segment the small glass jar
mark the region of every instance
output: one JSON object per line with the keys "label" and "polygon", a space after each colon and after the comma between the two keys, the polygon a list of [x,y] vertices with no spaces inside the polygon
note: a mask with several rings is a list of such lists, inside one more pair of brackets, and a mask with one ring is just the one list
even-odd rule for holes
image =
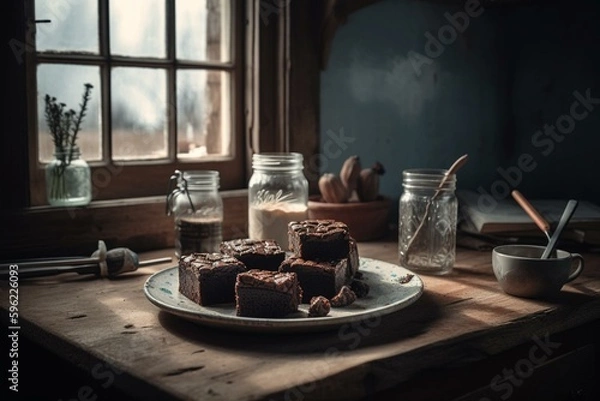
{"label": "small glass jar", "polygon": [[183,172],[176,170],[170,179],[169,190],[167,197],[167,215],[174,215],[175,231],[175,253],[177,257],[195,252],[219,252],[219,247],[222,240],[223,206],[222,199],[219,192],[219,172],[210,170],[187,171]]}
{"label": "small glass jar", "polygon": [[54,159],[48,163],[45,170],[47,198],[49,204],[53,206],[84,206],[89,204],[92,198],[91,189],[91,173],[90,168],[87,162],[80,158],[81,153],[78,147],[69,147],[64,149],[56,149],[54,155]]}
{"label": "small glass jar", "polygon": [[253,172],[248,185],[248,198],[249,206],[248,213],[249,239],[273,239],[285,250],[289,250],[287,226],[289,222],[308,219],[308,182],[303,172],[303,156],[299,153],[260,153],[253,155],[252,162]]}
{"label": "small glass jar", "polygon": [[399,202],[399,256],[401,265],[416,272],[428,274],[443,275],[451,272],[455,261],[457,216],[457,200],[455,194],[456,178],[454,174],[449,175],[442,184],[447,170],[435,169],[411,169],[403,171],[403,183],[404,191]]}

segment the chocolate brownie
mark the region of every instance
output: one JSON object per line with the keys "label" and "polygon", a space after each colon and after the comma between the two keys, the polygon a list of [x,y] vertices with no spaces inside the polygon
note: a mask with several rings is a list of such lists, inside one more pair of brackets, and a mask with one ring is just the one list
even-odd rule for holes
{"label": "chocolate brownie", "polygon": [[277,271],[281,263],[285,257],[285,252],[276,241],[272,240],[234,239],[236,240],[226,241],[221,243],[220,248],[221,253],[234,257],[244,263],[248,269],[257,269]]}
{"label": "chocolate brownie", "polygon": [[280,271],[285,272],[294,272],[298,275],[298,279],[303,291],[302,303],[309,303],[312,297],[321,295],[327,298],[331,298],[337,294],[341,288],[348,281],[347,264],[348,258],[331,261],[320,261],[308,260],[297,257],[291,257],[284,260],[280,267]]}
{"label": "chocolate brownie", "polygon": [[238,275],[235,286],[236,312],[237,316],[252,317],[277,318],[285,316],[298,310],[298,306],[302,297],[302,290],[299,285],[298,279],[296,273],[287,273],[275,271],[253,269]]}
{"label": "chocolate brownie", "polygon": [[296,221],[288,223],[288,234],[290,247],[296,256],[309,260],[335,260],[345,258],[349,255],[349,230],[345,223],[332,220],[305,220],[303,221]]}
{"label": "chocolate brownie", "polygon": [[235,258],[225,255],[217,253],[192,253],[192,254],[181,257],[179,261],[179,292],[188,298],[197,303],[205,306],[214,304],[231,302],[235,301],[234,292],[236,277],[238,274],[247,270],[244,264]]}

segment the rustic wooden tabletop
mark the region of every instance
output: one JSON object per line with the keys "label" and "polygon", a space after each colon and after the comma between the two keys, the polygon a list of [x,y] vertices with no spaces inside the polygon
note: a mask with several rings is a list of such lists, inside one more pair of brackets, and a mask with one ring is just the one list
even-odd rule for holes
{"label": "rustic wooden tabletop", "polygon": [[[368,392],[382,390],[407,380],[414,374],[425,369],[493,355],[520,344],[532,338],[569,329],[600,318],[600,255],[586,255],[586,268],[579,278],[564,287],[560,296],[548,301],[520,299],[504,294],[496,282],[491,267],[491,253],[459,249],[453,273],[445,276],[420,276],[424,283],[424,293],[416,303],[379,319],[356,323],[344,330],[297,334],[242,333],[201,326],[160,310],[147,300],[143,292],[144,283],[150,275],[175,263],[147,267],[113,280],[68,275],[20,281],[19,286],[19,321],[22,334],[59,353],[74,364],[90,370],[100,361],[114,368],[117,385],[126,392],[145,399],[222,400],[354,399],[365,396]],[[359,255],[396,263],[397,243],[390,241],[359,244]],[[2,314],[8,307],[8,285],[5,281],[1,287]],[[172,255],[172,249],[141,254],[145,259]]]}

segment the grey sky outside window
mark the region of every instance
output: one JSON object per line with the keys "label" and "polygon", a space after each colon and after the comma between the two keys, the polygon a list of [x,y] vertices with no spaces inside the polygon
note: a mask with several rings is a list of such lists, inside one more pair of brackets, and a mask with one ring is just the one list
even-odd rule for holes
{"label": "grey sky outside window", "polygon": [[55,97],[69,108],[78,112],[84,90],[84,83],[89,83],[94,86],[86,115],[83,122],[82,128],[78,136],[78,142],[82,155],[89,161],[102,160],[100,96],[98,88],[100,88],[100,69],[96,66],[89,66],[58,64],[39,64],[37,71],[38,97],[38,137],[40,152],[40,161],[47,162],[53,158],[54,148],[51,135],[48,129],[44,115],[45,106],[44,99],[46,94]]}
{"label": "grey sky outside window", "polygon": [[113,138],[112,145],[113,160],[157,159],[167,157],[167,144],[168,136],[166,122],[166,72],[161,69],[120,67],[112,69],[112,132]]}
{"label": "grey sky outside window", "polygon": [[54,0],[35,0],[36,18],[41,19],[50,19],[51,23],[37,24],[36,29],[36,46],[38,51],[70,52],[72,51],[99,54],[98,15],[98,9],[97,0],[58,1]]}
{"label": "grey sky outside window", "polygon": [[[219,71],[195,70],[180,70],[177,75],[178,123],[178,154],[180,158],[200,157],[209,154],[226,154],[231,144],[231,132],[229,124],[231,118],[230,107],[225,106],[229,101],[229,87],[230,77],[228,73]],[[207,132],[220,132],[221,135],[208,136]]]}
{"label": "grey sky outside window", "polygon": [[165,25],[166,19],[165,12],[166,4],[164,0],[112,0],[109,4],[110,15],[109,19],[110,25],[110,37],[111,53],[119,56],[143,57],[162,58],[166,57],[166,38]]}
{"label": "grey sky outside window", "polygon": [[[192,0],[177,0],[176,5],[176,44],[177,58],[181,60],[206,61],[216,61],[227,62],[231,60],[229,39],[231,12],[229,5],[229,0],[215,0],[211,2]],[[199,24],[198,21],[207,21],[211,18],[210,24]]]}
{"label": "grey sky outside window", "polygon": [[[91,108],[79,140],[83,158],[89,161],[121,161],[169,159],[201,160],[232,155],[232,113],[231,82],[232,61],[231,24],[233,0],[174,0],[175,13],[167,14],[167,0],[162,0],[35,0],[35,17],[52,20],[47,24],[39,24],[36,40],[38,55],[37,75],[39,160],[45,162],[51,160],[53,148],[44,120],[43,96],[48,93],[74,109],[78,108],[84,82],[93,84]],[[108,24],[100,24],[100,5],[105,1],[108,6]],[[101,104],[110,115],[110,126],[103,127]],[[173,37],[175,48],[171,53],[167,48],[168,37]],[[108,154],[103,154],[103,139],[111,144]],[[106,39],[107,46],[101,48],[102,38]],[[176,144],[174,151],[168,149],[171,143]],[[168,101],[171,90],[175,98]],[[178,119],[170,125],[169,118]],[[175,127],[177,132],[170,132],[170,127]],[[168,138],[177,135],[176,141]]]}

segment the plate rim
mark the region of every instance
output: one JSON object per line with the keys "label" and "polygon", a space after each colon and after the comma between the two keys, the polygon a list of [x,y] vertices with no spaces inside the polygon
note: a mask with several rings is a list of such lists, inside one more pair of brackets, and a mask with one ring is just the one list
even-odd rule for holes
{"label": "plate rim", "polygon": [[414,276],[411,281],[416,280],[419,284],[415,286],[418,290],[407,298],[391,304],[378,306],[372,309],[344,316],[331,317],[275,318],[260,318],[201,313],[178,305],[162,301],[150,293],[150,282],[159,276],[174,271],[178,271],[178,266],[169,267],[153,273],[144,283],[143,290],[146,297],[150,302],[161,310],[189,320],[195,323],[213,327],[224,328],[237,331],[248,331],[263,332],[267,331],[292,332],[320,331],[339,327],[344,325],[366,320],[376,315],[384,316],[405,308],[416,302],[424,292],[424,283],[418,274],[397,264],[373,258],[361,257],[360,260],[382,263],[399,268]]}

